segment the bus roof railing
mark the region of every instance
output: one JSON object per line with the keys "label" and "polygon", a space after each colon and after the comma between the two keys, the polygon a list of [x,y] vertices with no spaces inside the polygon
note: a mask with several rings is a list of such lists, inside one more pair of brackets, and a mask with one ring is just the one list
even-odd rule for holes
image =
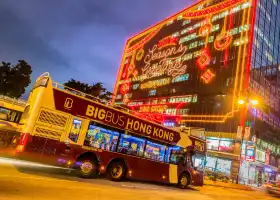
{"label": "bus roof railing", "polygon": [[0,95],[0,101],[1,101],[15,105],[21,106],[25,106],[26,105],[26,101],[19,99],[8,97],[9,96]]}
{"label": "bus roof railing", "polygon": [[96,101],[100,103],[107,104],[105,105],[110,106],[117,109],[120,109],[126,112],[133,114],[134,113],[130,110],[121,106],[113,104],[112,103],[111,101],[107,101],[83,92],[77,90],[66,86],[57,82],[53,82],[53,87],[63,90],[87,99],[92,101]]}

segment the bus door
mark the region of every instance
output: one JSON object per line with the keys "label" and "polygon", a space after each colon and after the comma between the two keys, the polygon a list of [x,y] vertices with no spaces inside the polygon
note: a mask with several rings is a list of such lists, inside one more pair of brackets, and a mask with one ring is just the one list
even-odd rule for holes
{"label": "bus door", "polygon": [[66,133],[61,139],[61,143],[60,154],[61,155],[65,157],[72,157],[74,152],[73,151],[75,146],[82,146],[88,129],[89,124],[89,120],[82,118],[73,116],[70,121],[69,126],[69,128]]}

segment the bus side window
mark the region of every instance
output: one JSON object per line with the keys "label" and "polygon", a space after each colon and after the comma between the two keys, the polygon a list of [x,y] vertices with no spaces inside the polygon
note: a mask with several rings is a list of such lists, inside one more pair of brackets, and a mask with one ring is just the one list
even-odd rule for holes
{"label": "bus side window", "polygon": [[106,128],[99,127],[92,124],[90,124],[86,136],[84,143],[85,146],[93,147],[109,151],[116,151],[117,143],[120,133],[116,131],[111,130]]}
{"label": "bus side window", "polygon": [[78,140],[80,132],[81,131],[82,121],[77,119],[73,119],[72,124],[72,125],[68,138],[74,142],[76,143]]}
{"label": "bus side window", "polygon": [[124,134],[122,134],[120,140],[118,147],[118,152],[125,154],[142,157],[144,153],[145,139],[143,139],[136,137]]}
{"label": "bus side window", "polygon": [[167,152],[166,150],[165,162],[173,164],[178,164],[178,163],[183,155],[182,155],[181,151],[182,153],[182,148],[177,146],[172,146],[174,147],[168,147]]}
{"label": "bus side window", "polygon": [[164,161],[164,158],[166,146],[159,144],[153,142],[147,141],[146,149],[145,150],[144,157],[150,159],[162,162]]}

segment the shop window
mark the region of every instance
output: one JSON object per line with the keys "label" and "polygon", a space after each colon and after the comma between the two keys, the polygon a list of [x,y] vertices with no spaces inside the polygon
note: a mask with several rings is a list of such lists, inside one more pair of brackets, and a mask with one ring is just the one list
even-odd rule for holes
{"label": "shop window", "polygon": [[82,121],[77,119],[74,119],[72,122],[72,126],[68,137],[69,139],[76,143],[78,140],[79,135],[81,130],[82,125]]}
{"label": "shop window", "polygon": [[221,140],[219,146],[219,151],[228,152],[233,152],[234,150],[234,144],[232,140]]}
{"label": "shop window", "polygon": [[148,141],[147,142],[146,149],[144,155],[144,157],[150,159],[162,162],[164,161],[164,157],[166,146],[155,143]]}
{"label": "shop window", "polygon": [[219,150],[219,140],[217,139],[208,139],[207,142],[207,149],[212,150]]}
{"label": "shop window", "polygon": [[140,138],[124,134],[122,134],[120,138],[118,149],[118,152],[125,154],[142,157],[144,152],[144,150],[145,140]]}
{"label": "shop window", "polygon": [[96,126],[92,124],[90,124],[87,132],[84,144],[86,146],[92,147],[109,151],[116,151],[117,142],[119,137],[120,132],[114,131],[109,129]]}
{"label": "shop window", "polygon": [[232,161],[230,160],[221,159],[217,159],[216,170],[216,171],[228,174],[230,174]]}
{"label": "shop window", "polygon": [[180,147],[176,146],[172,147],[168,147],[166,151],[165,162],[173,164],[178,164],[180,160],[181,159],[185,157],[183,151],[184,150]]}
{"label": "shop window", "polygon": [[206,160],[206,168],[211,169],[209,170],[215,171],[216,167],[217,158],[213,157],[207,157]]}
{"label": "shop window", "polygon": [[256,151],[256,160],[260,162],[263,162],[264,164],[265,160],[265,152],[258,149]]}

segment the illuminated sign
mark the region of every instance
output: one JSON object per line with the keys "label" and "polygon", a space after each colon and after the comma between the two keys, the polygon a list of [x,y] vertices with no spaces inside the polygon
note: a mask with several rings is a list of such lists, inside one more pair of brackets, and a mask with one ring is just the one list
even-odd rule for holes
{"label": "illuminated sign", "polygon": [[176,44],[178,40],[178,39],[177,37],[173,37],[169,36],[169,37],[162,39],[164,40],[159,41],[157,47],[158,45],[158,49],[159,48],[165,47],[171,45],[176,45]]}
{"label": "illuminated sign", "polygon": [[144,61],[145,65],[142,69],[142,73],[148,78],[156,77],[158,72],[161,75],[166,74],[173,77],[179,75],[184,74],[186,71],[187,66],[183,64],[183,62],[180,58],[185,54],[187,50],[186,46],[183,46],[182,44],[177,47],[171,47],[163,50],[162,48],[159,49],[157,45],[155,45],[150,49],[148,50],[148,54],[145,56]]}
{"label": "illuminated sign", "polygon": [[165,105],[159,105],[157,106],[141,106],[139,110],[139,112],[145,112],[149,113],[147,112],[156,113],[164,113],[164,112],[167,108],[169,106]]}
{"label": "illuminated sign", "polygon": [[246,151],[246,158],[245,156],[246,161],[251,161],[251,162],[255,161],[255,147],[253,146],[247,146]]}
{"label": "illuminated sign", "polygon": [[174,127],[175,125],[175,123],[173,122],[164,122],[163,125],[167,127]]}
{"label": "illuminated sign", "polygon": [[140,87],[141,89],[145,89],[154,88],[169,84],[170,83],[170,79],[168,78],[163,78],[165,79],[161,79],[153,81],[149,81],[145,83],[142,83]]}
{"label": "illuminated sign", "polygon": [[[54,89],[53,91],[54,95],[55,107],[56,109],[64,112],[69,113],[75,116],[82,116],[101,123],[117,128],[134,132],[134,133],[157,140],[169,143],[177,143],[180,139],[180,134],[177,132],[159,125],[144,120],[112,108],[99,103],[89,101],[61,91]],[[70,106],[65,107],[65,102],[69,102],[69,99],[71,99],[71,109],[69,109]]]}
{"label": "illuminated sign", "polygon": [[[128,102],[140,101],[138,99],[152,99],[152,96],[161,97],[169,97],[181,95],[197,95],[198,98],[197,103],[202,103],[198,100],[204,99],[203,95],[208,91],[214,96],[219,94],[222,89],[230,87],[225,84],[225,80],[233,80],[229,90],[225,90],[226,96],[220,103],[229,105],[219,109],[218,114],[216,109],[206,115],[204,111],[207,110],[207,104],[196,107],[190,107],[189,114],[184,114],[182,120],[189,122],[196,122],[194,121],[217,123],[225,122],[228,118],[233,117],[237,96],[243,89],[245,79],[241,73],[249,62],[244,58],[243,52],[247,52],[248,48],[252,41],[251,35],[253,30],[250,19],[253,12],[251,8],[253,2],[249,0],[222,0],[220,1],[202,1],[185,10],[129,39],[126,44],[125,50],[115,87],[114,94],[133,93]],[[249,38],[241,45],[236,45],[236,41],[241,38]],[[117,99],[116,102],[122,102],[124,99]],[[187,104],[182,107],[188,108]]]}

